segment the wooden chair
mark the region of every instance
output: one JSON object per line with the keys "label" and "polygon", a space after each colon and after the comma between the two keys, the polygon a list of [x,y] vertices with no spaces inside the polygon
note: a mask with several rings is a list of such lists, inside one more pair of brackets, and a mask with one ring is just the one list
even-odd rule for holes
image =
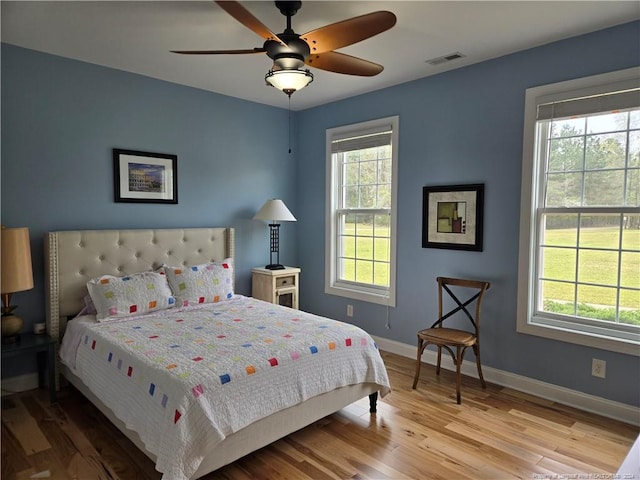
{"label": "wooden chair", "polygon": [[[416,389],[420,373],[422,355],[427,345],[432,344],[436,345],[438,350],[436,373],[440,374],[442,348],[446,349],[451,355],[456,368],[456,381],[457,403],[461,403],[460,389],[461,385],[461,366],[466,349],[471,347],[475,354],[478,372],[482,387],[486,387],[481,368],[479,334],[480,336],[480,319],[481,305],[484,294],[490,287],[490,282],[441,277],[437,277],[438,287],[438,318],[431,327],[418,332],[418,342],[416,371],[412,388]],[[463,312],[471,323],[473,328],[469,331],[444,327],[443,322],[459,312]],[[458,306],[443,315],[443,289]],[[450,287],[455,287],[455,292],[461,295],[461,291],[472,296],[461,302]],[[475,316],[466,308],[475,302]]]}

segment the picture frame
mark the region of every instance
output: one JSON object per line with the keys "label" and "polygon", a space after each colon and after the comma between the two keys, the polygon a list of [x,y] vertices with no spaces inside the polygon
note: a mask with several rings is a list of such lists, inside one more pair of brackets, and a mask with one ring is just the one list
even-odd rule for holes
{"label": "picture frame", "polygon": [[114,190],[115,202],[138,203],[157,203],[178,204],[177,177],[177,155],[118,149],[113,149],[114,175]]}
{"label": "picture frame", "polygon": [[483,218],[484,184],[466,184],[468,185],[423,186],[422,248],[432,248],[477,251],[483,251]]}

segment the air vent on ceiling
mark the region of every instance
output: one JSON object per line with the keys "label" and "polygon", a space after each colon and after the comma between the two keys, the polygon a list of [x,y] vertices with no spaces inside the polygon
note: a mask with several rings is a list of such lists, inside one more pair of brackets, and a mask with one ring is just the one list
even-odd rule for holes
{"label": "air vent on ceiling", "polygon": [[459,52],[454,53],[435,58],[434,59],[426,60],[426,63],[430,65],[435,66],[448,62],[462,58],[467,56]]}

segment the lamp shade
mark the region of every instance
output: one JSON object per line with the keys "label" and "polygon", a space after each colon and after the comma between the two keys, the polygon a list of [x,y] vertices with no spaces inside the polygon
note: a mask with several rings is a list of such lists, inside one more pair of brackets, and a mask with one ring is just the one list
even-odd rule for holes
{"label": "lamp shade", "polygon": [[296,219],[286,206],[282,200],[278,199],[271,199],[266,201],[262,207],[253,218],[255,220],[261,220],[278,222],[279,221],[296,221]]}
{"label": "lamp shade", "polygon": [[0,289],[2,294],[8,294],[28,290],[34,287],[33,280],[32,265],[30,248],[29,231],[27,227],[17,228],[8,228],[2,227],[0,231],[1,246],[0,255],[0,264],[1,280]]}
{"label": "lamp shade", "polygon": [[289,69],[282,70],[270,70],[265,77],[266,82],[272,86],[288,94],[288,95],[307,86],[313,80],[313,76],[309,70]]}

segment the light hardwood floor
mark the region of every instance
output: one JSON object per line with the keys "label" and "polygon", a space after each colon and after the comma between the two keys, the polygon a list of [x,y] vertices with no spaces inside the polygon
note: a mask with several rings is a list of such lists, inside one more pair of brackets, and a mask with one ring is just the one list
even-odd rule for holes
{"label": "light hardwood floor", "polygon": [[[639,433],[639,428],[490,384],[483,391],[476,379],[463,378],[461,406],[455,403],[455,376],[444,370],[438,379],[432,366],[424,365],[417,391],[411,390],[415,361],[383,352],[393,387],[392,393],[378,402],[378,414],[372,417],[368,412],[368,398],[359,402],[205,477],[207,479],[445,479],[572,478],[612,478]],[[81,394],[69,387],[60,392],[58,405],[49,405],[46,391],[31,391],[2,398],[2,455],[1,478],[5,480],[25,480],[47,471],[52,479],[134,479],[138,480],[159,479],[152,462],[111,425]]]}

